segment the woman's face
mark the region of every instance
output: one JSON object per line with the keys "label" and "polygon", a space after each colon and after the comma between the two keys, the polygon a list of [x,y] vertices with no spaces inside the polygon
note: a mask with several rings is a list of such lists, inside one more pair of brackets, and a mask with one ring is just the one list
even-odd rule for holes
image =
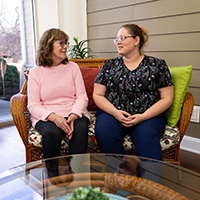
{"label": "woman's face", "polygon": [[52,56],[53,62],[54,64],[53,63],[54,66],[58,65],[66,58],[67,46],[67,42],[66,42],[63,40],[57,40],[53,42],[53,47]]}
{"label": "woman's face", "polygon": [[128,31],[126,28],[122,28],[118,31],[116,44],[118,51],[118,53],[123,56],[128,56],[130,54],[134,53],[135,51],[139,51],[138,44],[139,44],[138,42],[139,38],[138,36],[134,38]]}

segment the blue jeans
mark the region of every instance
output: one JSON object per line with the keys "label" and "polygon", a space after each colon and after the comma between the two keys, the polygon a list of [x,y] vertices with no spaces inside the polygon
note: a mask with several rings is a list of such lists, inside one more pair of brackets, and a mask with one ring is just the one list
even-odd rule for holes
{"label": "blue jeans", "polygon": [[163,114],[157,116],[142,122],[134,126],[130,127],[126,127],[121,124],[118,120],[111,115],[99,109],[96,114],[95,134],[101,153],[108,153],[125,154],[125,151],[123,145],[125,134],[129,134],[134,145],[137,155],[138,156],[162,160],[162,152],[161,148],[160,141],[164,133],[166,122],[165,118]]}

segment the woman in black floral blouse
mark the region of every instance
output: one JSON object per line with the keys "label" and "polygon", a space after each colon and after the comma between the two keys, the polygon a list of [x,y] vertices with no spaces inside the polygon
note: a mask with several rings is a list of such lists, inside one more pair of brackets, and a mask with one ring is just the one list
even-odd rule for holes
{"label": "woman in black floral blouse", "polygon": [[113,153],[124,154],[123,139],[126,134],[130,134],[131,139],[135,146],[137,155],[162,160],[162,154],[160,140],[164,132],[166,123],[164,112],[171,104],[173,99],[173,82],[167,65],[164,60],[142,54],[141,50],[148,40],[148,36],[145,30],[135,24],[125,24],[118,32],[117,37],[114,42],[118,49],[119,57],[105,61],[104,65],[101,69],[95,81],[93,97],[95,102],[100,109],[97,113],[97,118],[95,128],[95,133],[101,152],[106,153]]}

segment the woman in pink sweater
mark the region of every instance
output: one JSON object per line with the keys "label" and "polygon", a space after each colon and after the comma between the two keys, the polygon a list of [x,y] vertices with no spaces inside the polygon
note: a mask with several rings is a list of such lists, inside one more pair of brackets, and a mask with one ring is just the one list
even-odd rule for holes
{"label": "woman in pink sweater", "polygon": [[65,134],[69,140],[69,154],[85,153],[87,149],[89,117],[89,114],[87,110],[88,100],[81,72],[78,65],[76,63],[68,61],[66,54],[69,38],[66,33],[58,29],[48,29],[42,36],[38,47],[36,62],[37,66],[36,66],[30,70],[28,82],[28,108],[31,115],[32,125],[39,131],[42,136],[42,146],[44,158],[59,156],[61,151],[61,140]]}

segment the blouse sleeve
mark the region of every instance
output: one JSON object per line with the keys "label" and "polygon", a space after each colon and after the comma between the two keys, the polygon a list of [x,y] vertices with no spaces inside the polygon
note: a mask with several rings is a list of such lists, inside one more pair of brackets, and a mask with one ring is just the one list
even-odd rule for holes
{"label": "blouse sleeve", "polygon": [[107,75],[106,71],[110,69],[107,68],[111,65],[108,63],[108,59],[106,62],[105,60],[105,63],[101,68],[95,80],[95,83],[97,83],[101,84],[105,86],[107,86],[107,78],[106,73]]}
{"label": "blouse sleeve", "polygon": [[158,88],[168,87],[169,86],[173,86],[173,81],[168,67],[165,61],[166,60],[161,59],[157,64],[158,70]]}

